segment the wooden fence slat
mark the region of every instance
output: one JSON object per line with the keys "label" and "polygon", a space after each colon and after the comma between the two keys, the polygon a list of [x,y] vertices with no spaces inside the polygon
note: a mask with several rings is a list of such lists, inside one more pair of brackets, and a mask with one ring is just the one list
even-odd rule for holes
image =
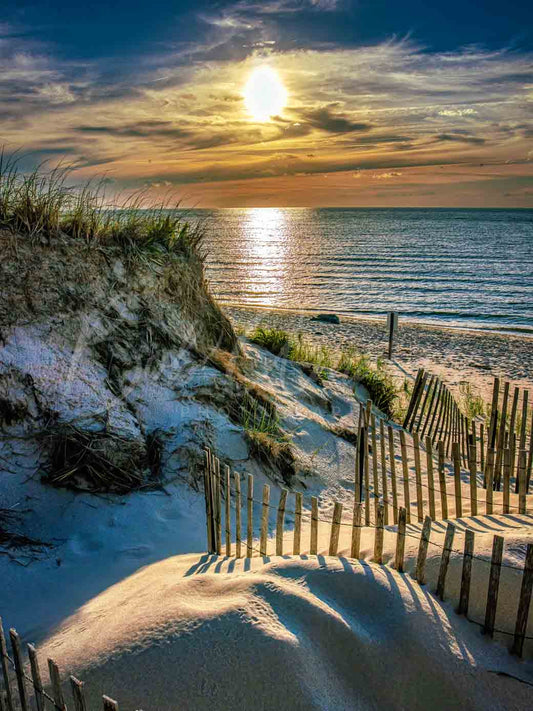
{"label": "wooden fence slat", "polygon": [[406,526],[406,510],[402,506],[399,510],[396,546],[395,557],[395,562],[394,566],[398,572],[403,572]]}
{"label": "wooden fence slat", "polygon": [[410,421],[408,424],[407,429],[412,432],[413,431],[417,415],[421,402],[424,393],[427,380],[428,374],[424,372],[422,376],[421,380],[419,384],[417,396],[414,403],[413,410]]}
{"label": "wooden fence slat", "polygon": [[379,502],[379,488],[378,459],[377,448],[376,425],[376,419],[373,412],[371,415],[371,431],[372,453],[372,468],[373,478],[374,500],[374,512],[375,518],[377,521],[377,510]]}
{"label": "wooden fence slat", "polygon": [[494,475],[494,466],[495,452],[494,448],[490,447],[487,452],[487,461],[485,473],[486,475],[486,514],[489,515],[493,513],[493,497]]}
{"label": "wooden fence slat", "polygon": [[211,493],[211,485],[210,478],[211,480],[210,463],[210,451],[207,447],[204,451],[205,460],[204,465],[204,490],[206,510],[207,543],[209,554],[214,552],[212,528]]}
{"label": "wooden fence slat", "polygon": [[400,430],[400,439],[401,451],[404,497],[404,507],[406,511],[406,520],[409,525],[411,523],[410,508],[409,472],[409,467],[407,455],[407,450],[405,434],[404,430]]}
{"label": "wooden fence slat", "polygon": [[370,527],[371,502],[369,480],[369,472],[368,429],[366,429],[364,439],[364,463],[363,467],[364,473],[364,486],[365,494],[364,492],[365,504],[365,525]]}
{"label": "wooden fence slat", "polygon": [[459,605],[457,610],[458,614],[468,615],[471,579],[472,563],[474,547],[475,535],[471,529],[465,529],[465,538],[461,582],[459,602]]}
{"label": "wooden fence slat", "polygon": [[268,527],[269,515],[270,486],[265,483],[263,487],[262,510],[260,541],[260,556],[267,556]]}
{"label": "wooden fence slat", "polygon": [[103,702],[103,707],[104,711],[119,711],[119,707],[117,702],[109,697],[105,695],[104,694],[102,698]]}
{"label": "wooden fence slat", "polygon": [[533,415],[532,413],[530,432],[530,442],[528,458],[526,477],[526,492],[529,491],[529,487],[532,473],[533,461]]}
{"label": "wooden fence slat", "polygon": [[485,456],[484,433],[484,425],[480,423],[480,468],[481,472],[485,472]]}
{"label": "wooden fence slat", "polygon": [[427,430],[430,423],[433,411],[433,407],[435,400],[435,396],[437,393],[439,386],[439,380],[437,376],[434,376],[434,385],[429,402],[428,406],[427,415],[421,433],[421,438],[424,439]]}
{"label": "wooden fence slat", "polygon": [[374,562],[382,565],[383,559],[383,550],[384,528],[384,515],[383,506],[381,503],[378,509],[378,514],[375,531],[374,552]]}
{"label": "wooden fence slat", "polygon": [[[384,424],[382,419],[380,417],[380,447],[381,459],[382,481],[382,494],[384,501],[388,501],[388,485],[387,472],[386,455],[385,432]],[[385,513],[386,519],[386,523],[388,524],[388,505]]]}
{"label": "wooden fence slat", "polygon": [[[393,520],[394,524],[397,524],[398,516],[398,507],[397,484],[396,474],[395,457],[394,434],[393,428],[389,424],[388,429],[389,453],[389,458],[391,474],[392,505],[393,513]],[[388,508],[387,501],[383,501],[384,509],[384,521],[385,525],[388,525]]]}
{"label": "wooden fence slat", "polygon": [[495,535],[493,539],[492,555],[487,598],[484,627],[484,633],[492,637],[494,633],[494,626],[498,597],[502,558],[503,552],[504,538],[500,536]]}
{"label": "wooden fence slat", "polygon": [[220,460],[215,457],[215,486],[216,508],[216,551],[217,555],[221,555],[222,549],[222,524],[221,501],[221,487],[222,485],[220,467]]}
{"label": "wooden fence slat", "polygon": [[225,471],[225,531],[226,553],[227,558],[231,556],[231,472],[230,467],[226,464]]}
{"label": "wooden fence slat", "polygon": [[406,429],[411,416],[415,401],[417,396],[420,383],[423,373],[423,369],[419,369],[416,377],[411,397],[403,424],[403,428]]}
{"label": "wooden fence slat", "polygon": [[423,504],[422,481],[420,451],[419,433],[413,432],[413,439],[414,450],[415,470],[416,488],[417,498],[417,513],[418,521],[422,523],[424,516]]}
{"label": "wooden fence slat", "polygon": [[293,555],[300,555],[301,541],[301,528],[302,518],[303,496],[301,492],[296,492],[295,497],[295,519],[294,528],[293,551]]}
{"label": "wooden fence slat", "polygon": [[87,711],[87,708],[84,691],[84,683],[75,677],[71,675],[70,680],[71,688],[75,706],[75,711]]}
{"label": "wooden fence slat", "polygon": [[43,692],[43,688],[37,654],[36,648],[32,644],[28,644],[27,647],[30,664],[32,680],[33,685],[35,702],[37,707],[37,711],[43,711],[45,707],[45,698]]}
{"label": "wooden fence slat", "polygon": [[505,441],[506,429],[507,413],[509,390],[509,381],[504,382],[504,387],[502,409],[500,416],[500,421],[497,442],[496,456],[494,474],[494,481],[498,491],[500,488],[501,470],[503,449],[505,448]]}
{"label": "wooden fence slat", "polygon": [[358,559],[360,554],[361,525],[361,505],[357,500],[354,504],[352,528],[351,553],[352,558]]}
{"label": "wooden fence slat", "polygon": [[310,555],[317,555],[318,539],[318,501],[317,497],[312,496],[311,499],[312,510],[311,511],[311,520],[310,543]]}
{"label": "wooden fence slat", "polygon": [[436,519],[435,502],[435,487],[433,461],[433,446],[431,438],[428,436],[425,441],[426,449],[426,463],[427,471],[428,493],[430,517],[434,520]]}
{"label": "wooden fence slat", "polygon": [[429,382],[426,392],[421,405],[419,417],[418,422],[416,425],[416,432],[419,433],[423,420],[427,403],[434,384],[435,379],[435,375],[432,375]]}
{"label": "wooden fence slat", "polygon": [[448,519],[447,489],[446,484],[445,459],[444,445],[442,441],[438,441],[438,469],[441,505],[441,515],[444,520]]}
{"label": "wooden fence slat", "polygon": [[460,446],[458,442],[453,442],[452,449],[454,470],[455,504],[455,518],[462,518],[462,498],[461,475],[461,461]]}
{"label": "wooden fence slat", "polygon": [[423,524],[416,563],[416,572],[415,574],[417,582],[421,585],[425,585],[425,567],[428,547],[431,531],[432,522],[430,517],[426,516]]}
{"label": "wooden fence slat", "polygon": [[511,463],[511,451],[508,447],[504,450],[503,475],[503,496],[502,513],[509,513],[510,509],[510,485]]}
{"label": "wooden fence slat", "polygon": [[48,658],[48,664],[52,689],[52,694],[56,707],[62,711],[67,711],[67,709],[63,694],[59,670],[58,666],[53,659]]}
{"label": "wooden fence slat", "polygon": [[252,547],[253,539],[253,475],[248,474],[247,477],[247,557],[250,558],[253,556],[253,545]]}
{"label": "wooden fence slat", "polygon": [[453,523],[449,522],[447,526],[442,556],[441,558],[436,594],[441,600],[444,600],[445,586],[450,557],[455,533],[455,526]]}
{"label": "wooden fence slat", "polygon": [[519,514],[526,514],[526,497],[527,489],[526,480],[527,454],[525,449],[519,451],[519,506],[518,510]]}
{"label": "wooden fence slat", "polygon": [[24,676],[24,668],[20,640],[19,636],[15,629],[11,628],[9,632],[17,682],[20,704],[22,711],[29,711],[29,705]]}
{"label": "wooden fence slat", "polygon": [[434,427],[438,413],[440,409],[443,390],[443,383],[438,379],[437,386],[437,393],[434,404],[433,412],[427,435],[435,439],[434,434]]}
{"label": "wooden fence slat", "polygon": [[236,557],[240,558],[242,554],[242,530],[241,513],[242,509],[241,490],[241,481],[239,472],[234,472],[235,494],[235,518],[236,540]]}
{"label": "wooden fence slat", "polygon": [[487,448],[494,448],[496,444],[496,438],[498,419],[498,409],[499,391],[500,381],[497,376],[494,380],[491,408],[491,413],[487,444]]}
{"label": "wooden fence slat", "polygon": [[7,656],[8,655],[7,650],[6,640],[4,632],[2,619],[0,616],[0,651],[2,671],[4,684],[4,688],[6,695],[6,702],[8,707],[8,711],[14,711],[13,698],[9,675],[9,670]]}
{"label": "wooden fence slat", "polygon": [[526,632],[533,587],[533,544],[529,543],[527,547],[522,580],[518,611],[517,616],[513,644],[511,652],[522,657],[523,646]]}
{"label": "wooden fence slat", "polygon": [[0,691],[0,711],[9,711],[7,693],[4,691]]}
{"label": "wooden fence slat", "polygon": [[471,516],[477,516],[477,452],[475,444],[476,443],[468,445],[469,482],[470,488],[470,506]]}
{"label": "wooden fence slat", "polygon": [[288,493],[287,489],[282,489],[280,495],[277,513],[276,536],[276,556],[283,556],[283,539],[285,515],[286,501]]}
{"label": "wooden fence slat", "polygon": [[340,529],[340,525],[342,517],[342,513],[343,507],[341,503],[335,501],[334,508],[333,517],[331,529],[329,549],[329,556],[336,556],[337,554],[339,538]]}

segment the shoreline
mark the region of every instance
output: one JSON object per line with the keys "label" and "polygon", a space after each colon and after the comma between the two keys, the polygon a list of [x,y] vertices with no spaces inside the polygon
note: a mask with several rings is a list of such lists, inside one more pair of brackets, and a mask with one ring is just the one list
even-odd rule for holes
{"label": "shoreline", "polygon": [[[476,393],[482,396],[486,402],[490,402],[494,376],[510,381],[510,386],[533,390],[533,344],[531,335],[464,329],[405,321],[400,318],[392,361],[384,360],[392,369],[393,374],[399,377],[414,377],[419,367],[423,367],[431,373],[439,376],[454,390],[459,391],[461,383],[468,382]],[[362,318],[340,316],[340,324],[334,324],[313,320],[317,313],[241,306],[220,305],[235,325],[242,327],[249,331],[262,324],[294,333],[302,333],[308,340],[317,345],[324,345],[339,351],[352,346],[375,359],[385,357],[388,338],[385,319]]]}

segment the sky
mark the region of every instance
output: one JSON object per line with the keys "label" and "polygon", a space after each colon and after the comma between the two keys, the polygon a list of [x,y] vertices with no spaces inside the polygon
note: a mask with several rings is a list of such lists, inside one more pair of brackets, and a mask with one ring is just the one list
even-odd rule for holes
{"label": "sky", "polygon": [[[401,0],[240,0],[236,2],[109,0],[74,3],[70,0],[4,0],[0,12],[0,142],[8,153],[18,151],[21,167],[68,165],[73,183],[102,177],[113,196],[142,191],[148,203],[168,199],[199,207],[281,206],[369,206],[533,207],[533,28],[533,4],[516,0]],[[245,87],[258,69],[267,67],[282,85],[285,99],[268,117],[252,114]],[[269,98],[259,85],[255,99]]]}

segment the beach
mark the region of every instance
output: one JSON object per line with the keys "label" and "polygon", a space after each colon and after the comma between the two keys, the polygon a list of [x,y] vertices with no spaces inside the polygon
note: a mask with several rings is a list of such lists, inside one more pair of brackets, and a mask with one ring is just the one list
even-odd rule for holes
{"label": "beach", "polygon": [[[533,390],[533,339],[527,336],[424,325],[407,321],[400,317],[391,365],[394,375],[412,378],[421,367],[442,378],[452,390],[458,392],[461,383],[468,382],[476,394],[481,395],[485,401],[490,401],[494,377],[499,377],[510,382],[510,386]],[[231,306],[225,306],[224,310],[236,326],[249,332],[259,325],[278,328],[294,334],[302,333],[305,338],[317,345],[323,345],[338,351],[348,348],[354,348],[374,359],[386,357],[388,333],[385,320],[342,317],[339,324],[317,321],[313,315],[294,311],[258,309]]]}

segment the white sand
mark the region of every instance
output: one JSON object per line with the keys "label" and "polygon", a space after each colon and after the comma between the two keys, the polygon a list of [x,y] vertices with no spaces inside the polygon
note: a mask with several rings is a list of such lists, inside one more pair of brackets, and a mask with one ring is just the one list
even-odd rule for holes
{"label": "white sand", "polygon": [[517,662],[503,647],[483,637],[477,628],[455,614],[450,605],[440,603],[425,589],[390,568],[331,558],[276,559],[264,566],[260,558],[250,561],[218,561],[192,555],[172,558],[150,566],[114,586],[80,608],[40,650],[85,680],[89,698],[95,709],[102,691],[119,700],[121,711],[168,711],[176,709],[242,710],[263,709],[531,709],[531,685],[533,674],[532,662]]}

